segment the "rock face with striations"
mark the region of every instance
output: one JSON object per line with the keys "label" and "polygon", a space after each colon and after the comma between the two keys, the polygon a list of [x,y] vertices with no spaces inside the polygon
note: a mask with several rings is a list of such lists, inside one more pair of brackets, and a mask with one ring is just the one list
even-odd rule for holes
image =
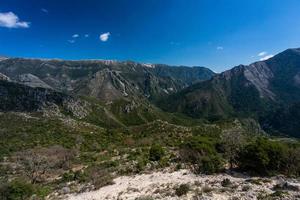
{"label": "rock face with striations", "polygon": [[51,89],[51,87],[43,81],[38,78],[37,76],[30,74],[22,74],[18,76],[17,75],[16,81],[19,83],[32,87],[37,87]]}

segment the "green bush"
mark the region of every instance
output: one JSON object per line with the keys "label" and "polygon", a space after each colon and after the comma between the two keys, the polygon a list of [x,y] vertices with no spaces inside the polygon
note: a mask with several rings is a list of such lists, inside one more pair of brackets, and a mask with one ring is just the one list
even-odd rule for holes
{"label": "green bush", "polygon": [[221,184],[223,187],[227,187],[231,185],[232,184],[230,180],[231,179],[226,178],[222,180]]}
{"label": "green bush", "polygon": [[145,159],[144,157],[140,157],[137,159],[137,163],[136,168],[137,172],[139,172],[143,171],[145,167],[147,164],[147,158]]}
{"label": "green bush", "polygon": [[163,148],[161,147],[163,146],[158,145],[154,145],[150,148],[149,153],[149,160],[152,161],[159,161],[165,154],[165,152]]}
{"label": "green bush", "polygon": [[251,143],[246,146],[239,156],[239,165],[240,169],[256,173],[262,175],[270,175],[274,173],[282,172],[285,167],[287,147],[284,145],[277,142],[262,138],[258,138],[258,139]]}
{"label": "green bush", "polygon": [[11,182],[10,183],[4,184],[0,186],[0,199],[7,200],[20,200],[29,199],[34,193],[34,189],[33,185],[25,182],[21,180],[15,180]]}
{"label": "green bush", "polygon": [[221,171],[223,167],[223,160],[217,152],[216,149],[216,141],[215,141],[211,138],[209,138],[196,136],[189,139],[188,142],[184,143],[181,147],[180,152],[180,160],[183,162],[193,164],[195,169],[195,173],[201,173],[210,174]]}
{"label": "green bush", "polygon": [[185,195],[189,192],[190,188],[191,187],[187,184],[181,184],[177,189],[176,187],[175,194],[180,197],[181,196]]}
{"label": "green bush", "polygon": [[211,174],[219,172],[222,170],[223,166],[222,158],[218,155],[210,155],[202,158],[199,164],[196,172],[198,173]]}

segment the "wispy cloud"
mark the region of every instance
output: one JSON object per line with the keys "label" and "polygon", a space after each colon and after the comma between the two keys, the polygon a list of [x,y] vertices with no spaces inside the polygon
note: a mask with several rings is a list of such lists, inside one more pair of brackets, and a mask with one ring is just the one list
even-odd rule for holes
{"label": "wispy cloud", "polygon": [[260,57],[260,61],[264,61],[269,59],[273,57],[275,55],[270,54],[269,55],[267,51],[263,51],[259,53],[258,52],[257,56]]}
{"label": "wispy cloud", "polygon": [[41,8],[41,11],[45,13],[49,13],[49,11],[47,9],[43,8]]}
{"label": "wispy cloud", "polygon": [[106,42],[109,38],[111,34],[109,33],[111,32],[109,32],[101,34],[99,38],[102,42]]}
{"label": "wispy cloud", "polygon": [[87,38],[89,37],[89,34],[85,34],[84,37]]}
{"label": "wispy cloud", "polygon": [[29,28],[30,24],[29,22],[21,21],[20,21],[19,17],[12,12],[8,12],[6,13],[0,13],[0,27],[13,28]]}
{"label": "wispy cloud", "polygon": [[267,55],[261,58],[260,61],[264,61],[269,59],[273,57],[275,55],[269,54],[271,55]]}
{"label": "wispy cloud", "polygon": [[68,40],[68,42],[72,44],[75,43],[75,40]]}
{"label": "wispy cloud", "polygon": [[172,41],[171,40],[170,45],[173,45],[178,46],[182,44],[179,42]]}
{"label": "wispy cloud", "polygon": [[74,34],[73,33],[72,38],[78,38],[79,36],[79,34]]}
{"label": "wispy cloud", "polygon": [[225,48],[221,46],[219,46],[215,49],[219,50],[223,50]]}
{"label": "wispy cloud", "polygon": [[266,55],[268,53],[265,51],[263,51],[259,53],[258,56],[261,57]]}

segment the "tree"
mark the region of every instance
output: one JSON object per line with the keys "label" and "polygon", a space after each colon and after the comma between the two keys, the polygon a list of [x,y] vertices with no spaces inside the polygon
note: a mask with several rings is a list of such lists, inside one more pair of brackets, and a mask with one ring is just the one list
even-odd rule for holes
{"label": "tree", "polygon": [[221,143],[224,153],[225,156],[228,160],[230,167],[231,170],[235,164],[236,166],[237,162],[238,156],[240,152],[245,145],[246,141],[245,137],[240,131],[236,130],[229,130],[231,131],[226,131],[222,133],[221,138]]}
{"label": "tree", "polygon": [[299,176],[300,174],[300,147],[295,147],[297,148],[291,148],[287,150],[285,158],[286,162],[285,164],[286,174],[291,175]]}
{"label": "tree", "polygon": [[17,162],[23,167],[23,171],[30,180],[33,185],[39,181],[42,181],[44,175],[51,172],[51,170],[65,168],[69,168],[70,162],[74,155],[74,152],[71,151],[60,146],[55,146],[48,148],[39,148],[18,152],[16,155]]}
{"label": "tree", "polygon": [[34,151],[30,150],[25,152],[19,153],[19,157],[18,161],[23,165],[25,169],[24,172],[29,179],[30,179],[32,184],[34,184],[39,180],[42,178],[42,177],[50,167],[51,163],[49,162],[45,156],[37,154]]}
{"label": "tree", "polygon": [[194,171],[196,173],[201,173],[210,174],[218,172],[223,169],[223,161],[222,159],[217,152],[215,146],[215,142],[212,138],[208,138],[199,136],[194,136],[189,139],[186,143],[182,144],[180,151],[179,150],[179,155],[182,162],[189,163],[193,165]]}

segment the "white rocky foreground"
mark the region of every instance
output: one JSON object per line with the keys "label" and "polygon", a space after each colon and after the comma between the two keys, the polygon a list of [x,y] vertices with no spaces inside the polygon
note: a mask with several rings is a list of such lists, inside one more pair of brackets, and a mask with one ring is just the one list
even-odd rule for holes
{"label": "white rocky foreground", "polygon": [[[150,174],[144,174],[133,176],[124,176],[114,179],[114,184],[99,189],[99,190],[87,192],[79,194],[71,194],[67,196],[67,199],[72,200],[100,200],[107,199],[111,200],[116,199],[140,200],[161,199],[191,199],[196,200],[204,199],[206,200],[213,199],[217,200],[254,199],[265,197],[273,197],[270,199],[300,199],[300,183],[295,180],[291,180],[287,181],[280,177],[267,179],[232,176],[226,174],[212,175],[196,175],[187,170],[181,170],[173,172],[154,172]],[[189,189],[188,193],[181,196],[176,195],[176,189],[182,184],[189,184]],[[282,188],[281,192],[275,192],[274,186]],[[230,179],[230,184],[228,180],[226,185],[224,179]]]}

